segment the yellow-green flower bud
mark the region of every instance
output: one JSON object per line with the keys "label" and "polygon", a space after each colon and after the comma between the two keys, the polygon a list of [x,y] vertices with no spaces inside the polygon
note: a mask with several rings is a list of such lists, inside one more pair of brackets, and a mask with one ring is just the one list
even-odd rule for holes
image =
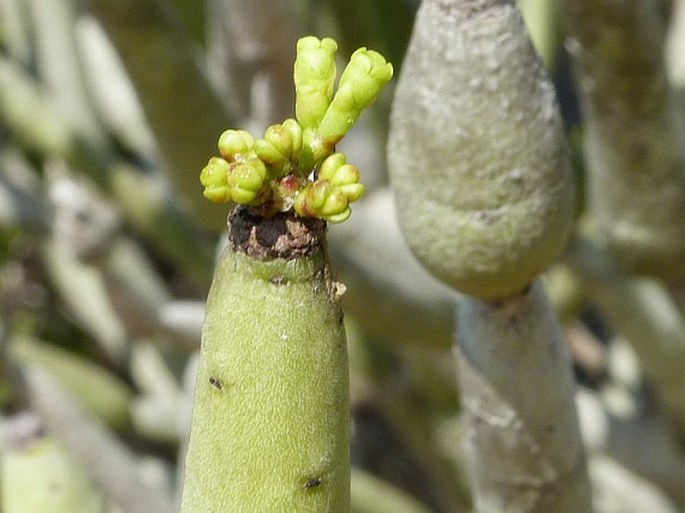
{"label": "yellow-green flower bud", "polygon": [[281,176],[287,173],[289,166],[289,159],[284,156],[274,144],[265,139],[255,139],[254,152],[258,158],[268,166],[275,176]]}
{"label": "yellow-green flower bud", "polygon": [[232,199],[237,203],[249,205],[257,205],[265,202],[268,189],[264,186],[267,179],[267,171],[264,163],[259,158],[251,158],[243,162],[234,164],[232,167],[228,176],[228,182],[230,186]]}
{"label": "yellow-green flower bud", "polygon": [[324,160],[319,170],[318,177],[319,180],[327,180],[333,187],[337,191],[343,192],[350,203],[361,198],[364,193],[364,187],[360,182],[360,173],[357,167],[347,163],[344,154],[340,153],[335,153]]}
{"label": "yellow-green flower bud", "polygon": [[287,127],[282,124],[275,124],[268,127],[264,133],[264,138],[255,140],[254,147],[254,152],[269,168],[270,173],[272,177],[277,178],[284,176],[290,172],[292,168],[292,163],[296,158],[301,148],[302,140],[302,131],[298,123],[294,120],[285,120],[291,122],[291,126]]}
{"label": "yellow-green flower bud", "polygon": [[218,148],[223,158],[230,162],[234,160],[236,155],[246,153],[253,149],[254,142],[254,138],[249,132],[242,130],[226,130],[221,135],[218,142]]}
{"label": "yellow-green flower bud", "polygon": [[371,105],[380,93],[383,87],[391,78],[393,74],[393,67],[382,55],[374,51],[362,47],[355,51],[342,74],[338,88],[329,107],[317,128],[317,134],[326,141],[337,142],[346,134],[359,117],[362,110]]}
{"label": "yellow-green flower bud", "polygon": [[316,217],[321,218],[332,223],[338,223],[347,219],[351,212],[346,191],[343,189],[335,189],[330,182],[326,180],[319,180],[306,186],[295,198],[294,207],[296,213],[301,216],[306,217]]}
{"label": "yellow-green flower bud", "polygon": [[264,139],[273,145],[286,159],[290,159],[293,154],[293,135],[281,124],[274,124],[267,128],[264,133]]}
{"label": "yellow-green flower bud", "polygon": [[331,155],[326,158],[322,163],[319,170],[317,178],[321,180],[330,180],[334,175],[337,170],[346,163],[346,156],[342,153],[338,152]]}
{"label": "yellow-green flower bud", "polygon": [[230,164],[222,158],[218,157],[211,157],[206,165],[202,170],[200,174],[200,181],[204,188],[203,196],[213,202],[227,202],[231,201],[231,197],[228,182],[228,175],[230,168]]}
{"label": "yellow-green flower bud", "polygon": [[303,130],[300,124],[295,119],[289,118],[284,121],[281,125],[291,136],[292,140],[291,159],[296,156],[301,152],[303,144]]}
{"label": "yellow-green flower bud", "polygon": [[329,182],[325,181],[318,181],[309,184],[302,189],[296,196],[294,204],[294,208],[297,214],[304,217],[318,217],[332,188]]}
{"label": "yellow-green flower bud", "polygon": [[350,185],[358,183],[360,179],[360,173],[358,168],[351,164],[345,164],[339,167],[329,179],[333,185],[337,187],[339,186]]}
{"label": "yellow-green flower bud", "polygon": [[345,221],[349,218],[351,214],[351,210],[348,205],[342,212],[337,214],[323,215],[322,218],[331,223],[334,224],[340,223]]}
{"label": "yellow-green flower bud", "polygon": [[334,187],[337,190],[343,191],[350,203],[356,201],[362,197],[365,190],[363,184],[359,183],[360,179],[359,169],[357,167],[350,164],[345,164],[338,169],[330,180],[330,182]]}
{"label": "yellow-green flower bud", "polygon": [[344,191],[338,189],[332,188],[326,198],[325,201],[320,210],[321,217],[328,220],[329,217],[333,216],[337,216],[349,209],[349,203]]}
{"label": "yellow-green flower bud", "polygon": [[337,44],[333,39],[327,38],[320,40],[312,35],[299,39],[297,46],[297,55],[294,67],[294,77],[296,96],[296,103],[295,110],[297,119],[303,128],[315,128],[323,117],[331,101],[336,74],[335,55]]}

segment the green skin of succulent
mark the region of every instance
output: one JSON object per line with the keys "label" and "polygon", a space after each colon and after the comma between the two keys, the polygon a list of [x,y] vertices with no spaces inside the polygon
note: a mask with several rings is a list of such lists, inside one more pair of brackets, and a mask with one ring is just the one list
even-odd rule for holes
{"label": "green skin of succulent", "polygon": [[[208,298],[195,395],[191,434],[187,454],[181,512],[275,512],[349,512],[349,390],[346,342],[336,284],[331,280],[323,248],[323,233],[310,249],[310,254],[295,257],[258,259],[239,248],[229,246],[223,251]],[[281,218],[298,219],[288,213]]]}
{"label": "green skin of succulent", "polygon": [[457,290],[484,299],[504,298],[521,291],[562,252],[572,224],[574,194],[570,164],[555,94],[527,35],[520,15],[513,2],[483,1],[476,15],[457,1],[448,6],[436,0],[426,0],[421,8],[396,91],[388,147],[389,172],[396,195],[400,224],[415,255],[434,275]]}

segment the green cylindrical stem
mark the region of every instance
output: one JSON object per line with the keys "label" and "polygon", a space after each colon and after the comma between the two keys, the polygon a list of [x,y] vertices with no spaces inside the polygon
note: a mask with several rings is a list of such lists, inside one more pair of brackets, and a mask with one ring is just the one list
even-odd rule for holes
{"label": "green cylindrical stem", "polygon": [[466,296],[459,302],[459,320],[457,361],[461,400],[463,405],[466,445],[470,465],[475,511],[479,513],[584,513],[591,512],[590,491],[584,460],[584,454],[574,399],[574,383],[568,354],[558,322],[538,280],[525,294],[497,303],[484,302]]}
{"label": "green cylindrical stem", "polygon": [[186,457],[185,477],[181,513],[216,512],[328,512],[343,513],[349,511],[349,383],[346,347],[337,287],[330,277],[324,248],[325,222],[282,213],[266,220],[251,215],[249,209],[239,208],[229,221],[229,243],[220,260],[207,302],[189,445]]}

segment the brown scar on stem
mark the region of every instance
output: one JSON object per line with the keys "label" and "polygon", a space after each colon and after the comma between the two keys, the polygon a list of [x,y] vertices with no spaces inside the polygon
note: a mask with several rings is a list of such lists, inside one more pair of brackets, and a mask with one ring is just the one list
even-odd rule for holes
{"label": "brown scar on stem", "polygon": [[518,316],[525,307],[531,288],[531,284],[528,284],[524,289],[520,290],[505,298],[500,298],[484,301],[490,308],[497,311],[506,318],[513,319]]}
{"label": "brown scar on stem", "polygon": [[288,280],[283,276],[277,276],[270,279],[269,280],[270,283],[276,286],[281,286],[287,284]]}

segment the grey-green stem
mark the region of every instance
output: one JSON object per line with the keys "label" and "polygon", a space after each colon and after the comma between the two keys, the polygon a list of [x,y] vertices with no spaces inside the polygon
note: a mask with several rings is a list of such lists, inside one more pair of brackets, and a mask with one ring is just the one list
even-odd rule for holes
{"label": "grey-green stem", "polygon": [[458,306],[459,322],[457,362],[460,391],[464,412],[466,446],[470,461],[471,478],[476,511],[484,513],[582,513],[591,512],[590,488],[585,467],[585,459],[574,401],[574,381],[571,371],[571,362],[557,319],[540,283],[536,281],[528,291],[520,296],[500,303],[491,303],[469,298],[462,299]]}
{"label": "grey-green stem", "polygon": [[572,178],[566,142],[553,88],[528,37],[523,20],[513,1],[494,0],[449,1],[425,0],[419,10],[412,38],[402,69],[394,101],[388,147],[389,171],[398,207],[399,220],[409,244],[417,257],[435,276],[461,292],[484,298],[504,297],[522,290],[563,251],[571,225],[574,199]]}
{"label": "grey-green stem", "polygon": [[642,0],[619,2],[603,0],[566,0],[562,2],[567,30],[567,45],[576,69],[578,86],[585,122],[585,144],[589,206],[611,253],[624,271],[663,277],[682,276],[685,253],[685,134],[680,107],[668,83],[663,56],[666,29],[654,2]]}

